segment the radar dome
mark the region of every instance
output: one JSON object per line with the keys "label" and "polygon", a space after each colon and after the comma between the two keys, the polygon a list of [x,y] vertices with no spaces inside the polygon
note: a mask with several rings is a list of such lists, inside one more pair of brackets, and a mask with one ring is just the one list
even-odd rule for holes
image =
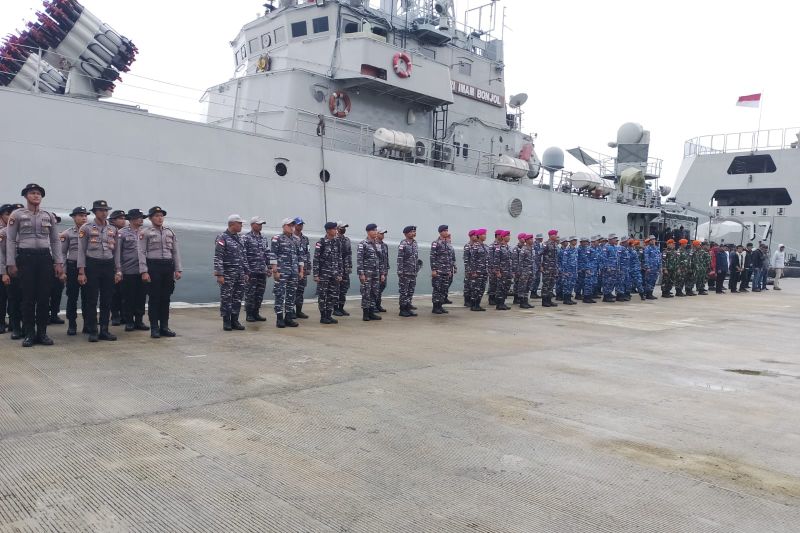
{"label": "radar dome", "polygon": [[549,147],[543,152],[542,159],[542,166],[552,170],[559,170],[564,168],[564,153],[559,147]]}
{"label": "radar dome", "polygon": [[634,144],[639,143],[642,139],[644,134],[644,130],[641,124],[631,122],[627,122],[618,129],[617,136],[617,144]]}

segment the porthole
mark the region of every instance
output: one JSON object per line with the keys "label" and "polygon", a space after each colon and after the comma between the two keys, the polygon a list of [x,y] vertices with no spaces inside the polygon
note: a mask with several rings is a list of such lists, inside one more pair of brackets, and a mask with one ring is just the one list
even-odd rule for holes
{"label": "porthole", "polygon": [[606,217],[604,216],[602,216],[601,221],[604,225],[606,222]]}
{"label": "porthole", "polygon": [[515,218],[521,215],[523,207],[522,201],[517,198],[513,198],[509,203],[508,210],[510,215]]}
{"label": "porthole", "polygon": [[287,166],[283,163],[281,162],[275,165],[275,172],[280,176],[284,176],[286,175],[288,171]]}
{"label": "porthole", "polygon": [[319,173],[320,180],[324,183],[328,183],[330,180],[330,172],[324,169]]}

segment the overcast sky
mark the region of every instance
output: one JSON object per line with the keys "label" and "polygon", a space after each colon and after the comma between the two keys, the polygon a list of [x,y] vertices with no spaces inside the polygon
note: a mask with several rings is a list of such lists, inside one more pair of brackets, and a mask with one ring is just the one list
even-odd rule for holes
{"label": "overcast sky", "polygon": [[[764,91],[762,129],[800,126],[797,65],[800,54],[796,25],[800,17],[800,3],[786,0],[673,0],[661,2],[642,0],[563,0],[555,1],[501,0],[498,6],[506,8],[506,94],[528,92],[523,129],[538,134],[537,153],[552,145],[566,149],[577,145],[608,153],[607,142],[613,140],[618,126],[627,121],[639,122],[652,132],[651,155],[665,159],[662,184],[671,184],[679,167],[685,139],[704,134],[755,130],[759,110],[734,107],[737,96]],[[130,75],[124,75],[115,97],[144,103],[153,113],[200,112],[198,91],[152,83],[141,76],[201,90],[230,78],[234,72],[229,44],[241,27],[262,11],[263,0],[228,0],[221,2],[178,0],[139,0],[133,3],[116,0],[84,0],[84,4],[102,20],[135,42],[140,52]],[[42,4],[35,0],[1,0],[0,5],[0,36],[21,28]],[[481,0],[469,0],[471,6],[479,5]],[[162,92],[145,91],[136,87],[155,89]],[[459,0],[460,11],[468,0]]]}

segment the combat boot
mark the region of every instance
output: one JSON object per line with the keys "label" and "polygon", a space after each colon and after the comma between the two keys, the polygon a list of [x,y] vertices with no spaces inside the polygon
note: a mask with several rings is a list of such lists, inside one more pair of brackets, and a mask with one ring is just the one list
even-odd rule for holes
{"label": "combat boot", "polygon": [[534,307],[534,306],[530,304],[528,298],[520,298],[521,301],[520,306],[521,309],[530,309]]}
{"label": "combat boot", "polygon": [[685,295],[682,289],[676,289],[676,293],[675,296],[678,297],[684,297]]}
{"label": "combat boot", "polygon": [[605,294],[603,297],[603,298],[602,302],[607,303],[613,303],[616,301],[613,295],[611,294]]}
{"label": "combat boot", "polygon": [[441,304],[435,303],[437,304],[433,304],[432,314],[444,314],[445,312]]}
{"label": "combat boot", "polygon": [[294,318],[292,314],[287,314],[284,320],[286,326],[289,327],[297,327],[300,325],[292,318]]}
{"label": "combat boot", "polygon": [[35,336],[33,335],[26,335],[23,340],[22,343],[22,347],[28,348],[29,347],[33,347],[35,343]]}
{"label": "combat boot", "polygon": [[387,312],[388,311],[384,308],[382,306],[380,302],[378,302],[375,308],[376,312],[383,313]]}
{"label": "combat boot", "polygon": [[510,310],[510,306],[509,308],[505,303],[505,298],[501,298],[503,299],[495,300],[498,302],[496,306],[496,310]]}
{"label": "combat boot", "polygon": [[45,346],[50,346],[54,345],[53,340],[47,335],[46,330],[38,333],[36,339],[36,343]]}
{"label": "combat boot", "polygon": [[278,314],[276,322],[276,327],[282,329],[286,327],[285,321],[280,314],[279,316]]}
{"label": "combat boot", "polygon": [[416,311],[418,308],[412,304],[408,306],[408,307],[410,311]]}
{"label": "combat boot", "polygon": [[416,317],[419,315],[413,311],[418,308],[412,305],[407,305],[406,308],[406,310],[409,316],[412,317]]}
{"label": "combat boot", "polygon": [[540,299],[542,298],[535,289],[533,292],[532,290],[530,297],[534,299]]}
{"label": "combat boot", "polygon": [[698,292],[699,295],[708,295],[708,292],[704,289],[700,289]]}
{"label": "combat boot", "polygon": [[[244,325],[239,322],[239,313],[232,313],[230,319],[230,323],[233,330],[241,331],[246,329]],[[162,329],[162,336],[163,334],[163,326]]]}
{"label": "combat boot", "polygon": [[552,299],[552,295],[548,295],[546,298],[547,303],[547,307],[557,307],[558,305],[558,304],[553,302]]}
{"label": "combat boot", "polygon": [[571,294],[568,294],[564,296],[564,298],[563,303],[566,305],[576,305],[576,303],[573,299]]}
{"label": "combat boot", "polygon": [[307,319],[310,317],[306,314],[302,312],[303,304],[302,302],[296,305],[296,311],[292,316],[292,318]]}
{"label": "combat boot", "polygon": [[53,314],[51,314],[49,320],[49,324],[58,325],[64,324],[66,322],[62,319],[61,319],[57,313]]}
{"label": "combat boot", "polygon": [[399,315],[401,317],[411,317],[410,311],[408,310],[407,306],[400,306],[400,310]]}
{"label": "combat boot", "polygon": [[[177,334],[169,328],[168,320],[161,320],[159,332],[162,337],[166,337],[170,338],[178,336]],[[238,320],[238,314],[237,317]]]}
{"label": "combat boot", "polygon": [[363,314],[362,320],[365,321],[370,321],[370,310],[365,308],[363,310],[362,308]]}
{"label": "combat boot", "polygon": [[77,333],[77,325],[76,320],[72,319],[71,318],[68,322],[67,335],[70,336],[75,336]]}
{"label": "combat boot", "polygon": [[350,316],[350,313],[344,309],[344,306],[340,306],[339,311],[340,309],[341,316]]}
{"label": "combat boot", "polygon": [[649,300],[655,300],[658,298],[653,295],[653,291],[648,291],[646,294],[646,299]]}
{"label": "combat boot", "polygon": [[583,303],[591,304],[598,303],[594,299],[588,296],[584,296],[584,297],[582,300]]}
{"label": "combat boot", "polygon": [[253,312],[253,315],[256,321],[260,322],[264,322],[268,319],[260,315],[260,310],[259,308],[255,308]]}
{"label": "combat boot", "polygon": [[691,288],[687,288],[685,292],[686,296],[696,296],[696,294]]}
{"label": "combat boot", "polygon": [[445,304],[453,304],[453,302],[447,297],[446,296],[444,303]]}
{"label": "combat boot", "polygon": [[23,334],[21,326],[19,319],[15,318],[10,321],[11,336],[9,337],[13,340],[18,340],[23,338]]}
{"label": "combat boot", "polygon": [[133,321],[127,321],[124,330],[126,332],[131,332],[136,330],[135,325]]}
{"label": "combat boot", "polygon": [[231,317],[229,314],[222,317],[223,321],[223,330],[226,331],[232,331]]}
{"label": "combat boot", "polygon": [[6,333],[7,329],[5,317],[4,315],[1,319],[0,317],[0,334],[2,334]]}
{"label": "combat boot", "polygon": [[246,309],[246,322],[254,322],[257,320],[256,319],[253,313],[249,308],[247,311]]}
{"label": "combat boot", "polygon": [[149,326],[143,323],[143,317],[141,316],[136,316],[134,319],[134,326],[135,330],[140,331],[147,331],[150,329]]}
{"label": "combat boot", "polygon": [[111,319],[111,325],[113,326],[117,326],[121,325],[121,318],[119,314],[112,314]]}
{"label": "combat boot", "polygon": [[328,315],[326,311],[321,311],[321,315],[320,322],[322,324],[332,324],[331,319],[328,318]]}
{"label": "combat boot", "polygon": [[99,338],[97,329],[96,328],[94,329],[87,329],[88,333],[88,342],[93,343],[99,342]]}
{"label": "combat boot", "polygon": [[512,302],[512,306],[513,305],[521,304],[520,297],[515,295],[513,298]]}
{"label": "combat boot", "polygon": [[382,320],[382,316],[381,318],[377,313],[377,309],[373,307],[373,308],[370,309],[370,320]]}
{"label": "combat boot", "polygon": [[332,312],[330,311],[326,312],[326,313],[329,325],[330,324],[338,324],[338,320],[334,319],[332,316]]}
{"label": "combat boot", "polygon": [[663,292],[662,290],[662,298],[671,298],[675,296],[670,292],[672,291]]}
{"label": "combat boot", "polygon": [[642,292],[639,292],[640,299],[643,301],[646,300],[646,295],[643,290]]}
{"label": "combat boot", "polygon": [[489,295],[488,300],[488,304],[491,305],[496,305],[495,297],[493,295]]}
{"label": "combat boot", "polygon": [[150,333],[150,337],[154,339],[158,339],[161,338],[160,332],[158,326],[154,325],[151,322]]}
{"label": "combat boot", "polygon": [[109,332],[108,326],[101,326],[99,335],[98,336],[98,340],[109,341],[116,341],[117,337]]}
{"label": "combat boot", "polygon": [[335,307],[333,313],[331,313],[335,316],[345,316],[345,315],[341,307]]}
{"label": "combat boot", "polygon": [[625,300],[625,298],[623,294],[617,294],[615,298],[616,301],[619,302],[624,302]]}
{"label": "combat boot", "polygon": [[556,300],[561,301],[563,300],[563,296],[562,294],[558,294],[555,296]]}

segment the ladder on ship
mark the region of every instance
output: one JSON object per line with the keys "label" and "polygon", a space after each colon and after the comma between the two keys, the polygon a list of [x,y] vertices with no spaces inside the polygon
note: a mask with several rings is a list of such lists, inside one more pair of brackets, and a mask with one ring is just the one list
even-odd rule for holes
{"label": "ladder on ship", "polygon": [[433,110],[433,124],[432,139],[435,141],[444,141],[447,135],[448,123],[448,105],[445,104]]}
{"label": "ladder on ship", "polygon": [[433,162],[433,166],[440,168],[451,168],[452,162],[452,147],[446,145],[444,141],[446,140],[448,127],[448,104],[433,109],[432,134],[433,145],[431,154]]}

